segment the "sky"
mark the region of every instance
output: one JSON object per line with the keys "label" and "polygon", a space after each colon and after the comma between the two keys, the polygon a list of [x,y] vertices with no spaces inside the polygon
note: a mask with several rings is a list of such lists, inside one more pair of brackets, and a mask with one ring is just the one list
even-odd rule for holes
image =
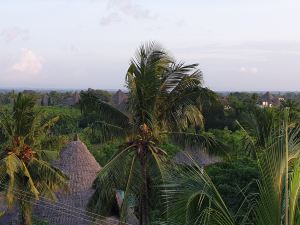
{"label": "sky", "polygon": [[300,91],[300,0],[156,0],[10,0],[0,0],[0,88],[29,88],[82,89],[90,88],[109,89],[123,88],[125,75],[131,59],[140,45],[149,41],[159,42],[177,61],[189,63],[198,63],[203,73],[206,86],[217,91]]}

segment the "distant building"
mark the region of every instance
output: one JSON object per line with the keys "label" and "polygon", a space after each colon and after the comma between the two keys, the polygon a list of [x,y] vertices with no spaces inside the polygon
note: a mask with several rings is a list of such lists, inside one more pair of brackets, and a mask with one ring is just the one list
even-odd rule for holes
{"label": "distant building", "polygon": [[80,99],[80,96],[78,92],[76,92],[71,96],[66,98],[62,101],[62,105],[73,106],[79,103]]}
{"label": "distant building", "polygon": [[265,94],[261,96],[260,102],[260,106],[264,108],[267,107],[277,106],[277,107],[281,105],[281,104],[284,100],[284,98],[279,96],[275,96],[270,93],[271,92],[266,92]]}
{"label": "distant building", "polygon": [[43,96],[41,100],[41,105],[44,106],[49,106],[50,100],[49,96],[47,94]]}
{"label": "distant building", "polygon": [[76,91],[73,96],[73,100],[75,104],[78,104],[80,100],[80,94]]}
{"label": "distant building", "polygon": [[120,90],[118,90],[112,97],[113,103],[118,106],[119,105],[123,104],[123,103],[127,102],[128,98],[128,97],[125,93]]}
{"label": "distant building", "polygon": [[32,90],[24,90],[23,93],[27,95],[32,95],[36,94],[36,91]]}
{"label": "distant building", "polygon": [[228,96],[221,96],[220,99],[221,102],[224,107],[224,110],[230,110],[231,108],[230,104],[229,106],[229,101]]}
{"label": "distant building", "polygon": [[217,163],[222,161],[221,158],[207,153],[207,149],[203,148],[187,148],[182,151],[179,152],[174,156],[173,160],[176,164],[183,165],[190,165],[188,166],[194,165],[194,163],[201,167],[207,166],[212,164]]}

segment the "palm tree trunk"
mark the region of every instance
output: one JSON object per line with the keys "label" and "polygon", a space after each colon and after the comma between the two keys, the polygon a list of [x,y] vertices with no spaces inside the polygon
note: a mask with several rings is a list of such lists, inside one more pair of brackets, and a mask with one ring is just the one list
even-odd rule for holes
{"label": "palm tree trunk", "polygon": [[147,174],[147,157],[146,152],[143,148],[141,152],[140,150],[140,160],[141,164],[142,182],[141,190],[140,207],[140,215],[139,222],[140,220],[140,225],[147,225],[149,224],[148,217],[148,193]]}
{"label": "palm tree trunk", "polygon": [[289,186],[288,169],[288,148],[289,148],[288,143],[288,127],[289,109],[287,108],[285,108],[284,113],[284,118],[285,140],[285,223],[283,224],[288,225],[289,223]]}
{"label": "palm tree trunk", "polygon": [[21,225],[32,225],[32,205],[29,203],[23,200],[20,200],[21,216],[20,214]]}

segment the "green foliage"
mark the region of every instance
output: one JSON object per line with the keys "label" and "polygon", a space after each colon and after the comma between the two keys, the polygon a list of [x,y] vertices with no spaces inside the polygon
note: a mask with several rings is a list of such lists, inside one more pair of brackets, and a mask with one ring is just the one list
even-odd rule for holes
{"label": "green foliage", "polygon": [[170,159],[172,159],[176,154],[182,150],[183,149],[178,146],[167,140],[166,140],[160,144],[159,147],[163,149],[167,154]]}
{"label": "green foliage", "polygon": [[203,113],[205,120],[205,128],[206,130],[215,129],[224,129],[225,127],[229,127],[231,131],[235,129],[235,127],[234,123],[235,119],[232,115],[228,115],[228,113],[225,113],[224,109],[224,105],[220,102],[219,101],[214,104],[210,105],[210,107],[207,107],[203,108]]}
{"label": "green foliage", "polygon": [[110,144],[96,145],[92,145],[91,148],[90,147],[92,153],[97,161],[101,166],[105,166],[113,157],[117,152],[119,149],[119,144],[116,144],[112,143]]}
{"label": "green foliage", "polygon": [[[126,221],[129,204],[129,200],[132,196],[138,200],[135,212],[142,225],[149,225],[150,213],[162,201],[157,197],[159,193],[158,186],[162,181],[162,164],[166,160],[167,152],[162,147],[168,147],[171,155],[178,151],[175,147],[163,142],[166,137],[175,144],[179,142],[183,145],[197,144],[199,146],[211,147],[214,140],[212,135],[199,130],[203,128],[204,120],[201,109],[214,101],[216,97],[215,93],[203,86],[202,74],[195,64],[187,65],[183,63],[178,63],[170,57],[168,53],[158,45],[154,43],[149,43],[141,46],[132,60],[126,75],[126,85],[128,89],[128,111],[124,113],[93,94],[82,94],[81,109],[87,120],[87,126],[92,121],[92,132],[98,133],[99,137],[98,142],[104,142],[118,140],[122,140],[122,145],[114,156],[100,172],[95,183],[96,191],[90,202],[90,208],[99,213],[107,214],[110,210],[104,205],[111,205],[115,195],[115,190],[123,190],[125,194],[120,213],[121,221]],[[106,154],[106,148],[104,148],[100,154]],[[195,127],[199,128],[196,133]]]}
{"label": "green foliage", "polygon": [[[101,98],[92,92],[81,92],[80,108],[82,113],[82,116],[79,123],[79,127],[85,128],[89,126],[93,126],[94,131],[96,129],[101,134],[103,130],[104,132],[103,136],[107,136],[107,132],[105,132],[105,127],[109,126],[110,128],[114,127],[119,128],[118,131],[125,127],[129,128],[129,120],[128,116],[120,111],[109,103],[101,100]],[[109,135],[113,137],[114,135]]]}
{"label": "green foliage", "polygon": [[78,127],[78,122],[81,115],[80,110],[74,107],[60,107],[52,106],[50,107],[39,107],[39,109],[43,111],[44,115],[44,120],[49,120],[49,118],[51,118],[55,116],[59,116],[59,120],[51,129],[51,133],[55,134],[56,135],[62,135],[73,134],[77,132],[78,132],[79,128]]}
{"label": "green foliage", "polygon": [[102,101],[107,102],[111,102],[112,98],[111,100],[112,97],[110,93],[108,91],[102,90],[92,89],[90,88],[86,91],[81,91],[80,93],[81,97],[83,96],[90,95],[94,96],[101,100]]}
{"label": "green foliage", "polygon": [[241,128],[245,133],[245,139],[243,142],[245,152],[254,157],[258,153],[260,152],[259,149],[266,149],[278,134],[278,130],[281,125],[280,122],[280,117],[282,116],[282,112],[275,108],[265,108],[261,109],[257,109],[250,113],[244,114],[242,119],[238,123]]}
{"label": "green foliage", "polygon": [[205,171],[201,168],[197,166],[196,162],[193,162],[191,166],[184,166],[170,165],[166,170],[165,179],[165,183],[162,187],[163,191],[162,197],[165,196],[165,204],[167,208],[166,216],[168,221],[160,224],[166,224],[170,225],[174,224],[179,225],[183,224],[188,225],[235,225],[235,220],[222,198],[222,197]]}
{"label": "green foliage", "polygon": [[[250,159],[246,158],[241,158],[236,160],[228,162],[223,162],[208,166],[205,170],[212,180],[212,181],[216,187],[229,208],[233,215],[238,211],[241,205],[244,200],[244,195],[247,195],[251,193],[258,193],[258,188],[255,182],[259,177],[258,167],[256,162]],[[242,215],[246,213],[244,212]]]}
{"label": "green foliage", "polygon": [[236,93],[230,93],[230,95],[228,97],[229,105],[234,109],[236,114],[239,115],[243,112],[250,111],[256,108],[256,104],[258,103],[258,95],[254,93],[255,94],[239,92],[234,92]]}
{"label": "green foliage", "polygon": [[[166,184],[163,189],[167,197],[169,224],[175,223],[188,225],[193,224],[225,225],[244,224],[267,225],[294,225],[299,224],[300,162],[299,154],[300,152],[300,142],[299,138],[300,130],[290,119],[287,108],[278,118],[279,122],[275,129],[270,137],[269,130],[265,132],[268,141],[263,143],[263,145],[254,145],[257,149],[257,157],[255,161],[248,159],[239,159],[232,162],[225,162],[209,166],[206,170],[210,177],[200,168],[195,164],[191,167],[181,167],[177,170],[171,167],[167,174]],[[242,198],[237,198],[239,193]],[[242,200],[245,194],[245,201]],[[256,182],[251,184],[251,180]],[[259,121],[264,123],[267,121]]]}
{"label": "green foliage", "polygon": [[47,149],[48,151],[52,151],[54,154],[58,156],[59,152],[63,149],[70,140],[72,140],[73,136],[61,135],[57,135],[49,134],[51,135],[44,136],[40,141],[40,148],[43,149]]}
{"label": "green foliage", "polygon": [[49,99],[49,105],[55,106],[59,105],[63,105],[64,98],[65,99],[69,97],[73,97],[72,96],[73,93],[69,92],[64,92],[52,91],[48,93]]}
{"label": "green foliage", "polygon": [[[55,193],[61,188],[66,190],[68,186],[67,181],[67,177],[59,170],[42,159],[48,158],[47,151],[37,148],[39,147],[41,138],[48,134],[49,130],[57,120],[57,117],[48,121],[42,122],[41,117],[41,113],[35,109],[34,101],[32,97],[25,96],[20,93],[15,101],[12,112],[8,113],[1,113],[0,122],[5,133],[8,138],[7,146],[0,156],[0,182],[4,190],[6,197],[8,206],[11,207],[17,202],[21,210],[20,217],[23,224],[28,225],[32,225],[32,204],[27,198],[35,200],[42,196],[52,200],[56,200]],[[26,196],[18,193],[27,193]]]}
{"label": "green foliage", "polygon": [[34,216],[33,217],[33,224],[31,225],[50,225],[49,222],[38,217]]}
{"label": "green foliage", "polygon": [[13,100],[15,97],[15,93],[14,91],[10,91],[5,93],[0,93],[0,105],[7,105],[12,104]]}
{"label": "green foliage", "polygon": [[219,151],[224,151],[229,160],[235,160],[233,159],[243,158],[245,155],[244,147],[243,145],[243,141],[245,137],[245,133],[244,132],[239,130],[233,131],[229,130],[226,126],[223,130],[216,129],[212,130],[210,130],[214,135],[217,140],[221,143]]}
{"label": "green foliage", "polygon": [[299,123],[300,121],[300,103],[296,101],[291,99],[286,99],[288,100],[283,101],[281,105],[282,110],[284,108],[289,108],[289,112],[290,120],[293,122]]}
{"label": "green foliage", "polygon": [[91,136],[90,129],[86,128],[79,133],[80,139],[85,143],[87,147],[93,155],[98,163],[102,166],[105,166],[109,161],[117,152],[119,150],[120,142],[116,141],[115,142],[101,143],[97,142],[93,136]]}

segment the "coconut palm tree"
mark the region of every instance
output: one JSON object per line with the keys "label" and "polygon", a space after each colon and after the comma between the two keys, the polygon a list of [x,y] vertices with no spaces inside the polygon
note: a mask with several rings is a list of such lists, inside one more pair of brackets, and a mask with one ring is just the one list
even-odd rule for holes
{"label": "coconut palm tree", "polygon": [[298,114],[300,107],[299,101],[298,103],[297,101],[290,99],[288,99],[284,101],[281,104],[281,108],[289,108],[289,113],[290,117],[289,115],[291,121],[299,123],[300,119],[299,112]]}
{"label": "coconut palm tree", "polygon": [[236,121],[240,127],[244,132],[245,136],[244,140],[245,144],[244,143],[245,151],[250,155],[255,156],[257,152],[260,152],[259,149],[266,149],[270,144],[278,132],[279,123],[280,117],[280,110],[273,108],[266,108],[262,109],[258,108],[251,112],[243,115],[241,121]]}
{"label": "coconut palm tree", "polygon": [[156,185],[162,182],[161,169],[167,153],[158,146],[164,138],[168,138],[175,142],[186,145],[191,144],[197,144],[208,148],[214,144],[214,138],[198,129],[195,132],[195,127],[202,128],[204,120],[200,110],[216,100],[216,95],[208,89],[203,87],[202,73],[195,64],[187,65],[183,63],[177,63],[161,47],[154,43],[149,43],[141,46],[137,52],[136,57],[132,59],[126,75],[126,84],[128,91],[127,113],[123,113],[109,104],[94,98],[82,102],[82,110],[97,113],[99,119],[93,123],[93,128],[104,141],[122,137],[123,143],[119,151],[100,172],[95,183],[96,191],[90,203],[90,208],[103,215],[108,213],[108,206],[115,198],[116,189],[124,192],[120,215],[121,221],[125,222],[129,206],[133,207],[141,225],[149,225],[149,210],[155,204],[157,208],[160,200],[154,197],[157,190]]}
{"label": "coconut palm tree", "polygon": [[163,190],[169,206],[168,211],[168,220],[165,224],[184,224],[188,225],[193,224],[227,225],[242,224],[267,225],[294,225],[299,224],[300,220],[299,206],[300,180],[300,129],[294,126],[294,124],[289,122],[288,108],[284,112],[280,118],[280,125],[269,144],[265,149],[258,154],[258,164],[261,176],[261,179],[256,182],[259,188],[259,193],[253,193],[246,197],[245,203],[249,203],[249,211],[244,215],[231,215],[217,190],[204,170],[196,165],[186,168],[178,168],[170,170],[165,177],[166,183]]}
{"label": "coconut palm tree", "polygon": [[42,159],[48,153],[37,148],[38,137],[47,132],[50,127],[59,119],[55,118],[45,123],[41,123],[40,113],[34,107],[35,104],[33,99],[20,93],[14,103],[12,113],[2,113],[0,119],[1,126],[5,133],[8,139],[7,145],[2,151],[0,161],[0,187],[2,191],[6,193],[8,207],[11,207],[17,203],[20,210],[20,216],[21,224],[28,225],[32,225],[32,207],[35,200],[42,196],[46,197],[52,200],[56,200],[54,192],[61,188],[67,189],[67,178],[62,172]]}
{"label": "coconut palm tree", "polygon": [[253,202],[255,206],[254,211],[255,219],[257,225],[294,225],[299,224],[300,220],[299,204],[300,178],[300,130],[298,125],[290,122],[289,109],[285,108],[283,115],[283,119],[280,126],[277,137],[269,147],[259,158],[259,163],[262,179],[258,181],[259,195]]}

